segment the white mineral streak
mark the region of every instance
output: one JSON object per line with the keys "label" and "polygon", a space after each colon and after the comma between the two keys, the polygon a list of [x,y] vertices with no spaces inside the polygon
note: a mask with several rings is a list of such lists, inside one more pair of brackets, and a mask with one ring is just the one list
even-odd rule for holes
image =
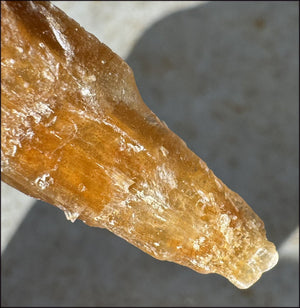
{"label": "white mineral streak", "polygon": [[76,221],[80,214],[81,213],[75,212],[70,212],[72,211],[65,210],[64,213],[67,219],[68,220],[72,222],[73,224]]}
{"label": "white mineral streak", "polygon": [[209,203],[210,200],[202,190],[198,189],[197,192],[200,197],[198,200],[197,204],[199,204],[199,202],[203,205],[207,205],[205,204]]}
{"label": "white mineral streak", "polygon": [[23,125],[28,128],[29,128],[32,132],[30,123],[28,120],[28,115],[32,117],[33,117],[35,124],[39,124],[43,117],[48,118],[53,112],[53,110],[47,105],[49,104],[40,101],[33,105],[33,107],[29,108],[23,108],[22,112],[18,111],[14,109],[13,108],[11,112],[21,119],[21,121],[17,121],[20,123],[20,126]]}
{"label": "white mineral streak", "polygon": [[65,207],[62,205],[58,203],[57,206],[58,208],[64,212],[67,211]]}
{"label": "white mineral streak", "polygon": [[81,182],[78,186],[78,190],[81,192],[83,192],[87,190],[86,186],[82,183]]}
{"label": "white mineral streak", "polygon": [[120,151],[125,151],[125,150],[129,152],[132,151],[138,153],[142,151],[146,151],[145,147],[138,142],[139,141],[133,140],[131,137],[130,139],[132,143],[126,141],[124,137],[124,136],[128,136],[124,131],[123,134],[118,138],[120,138],[119,140],[120,148],[119,146]]}
{"label": "white mineral streak", "polygon": [[[158,210],[159,214],[163,213],[166,208],[164,196],[157,190],[158,191],[149,191],[146,193],[142,190],[136,192],[136,197],[141,200],[142,200],[155,210]],[[154,211],[154,212],[155,213],[157,211]],[[157,217],[160,218],[160,216]]]}
{"label": "white mineral streak", "polygon": [[[47,20],[56,39],[60,45],[63,49],[66,57],[67,62],[71,61],[74,55],[73,51],[73,47],[70,44],[67,38],[63,33],[63,30],[61,26],[45,8],[41,6],[39,6],[40,12],[44,15]],[[34,5],[33,3],[30,5]]]}
{"label": "white mineral streak", "polygon": [[127,143],[128,150],[133,150],[134,152],[138,152],[137,153],[145,150],[144,146],[140,145],[141,144],[134,145],[130,143]]}
{"label": "white mineral streak", "polygon": [[8,128],[5,124],[5,120],[1,127],[2,131],[6,131],[6,134],[3,134],[3,138],[2,140],[3,144],[8,149],[5,153],[1,150],[1,167],[2,173],[9,164],[9,157],[13,157],[16,155],[18,148],[22,148],[21,139],[26,139],[24,138],[31,140],[34,135],[30,124],[27,120],[25,114],[14,109],[13,108],[10,115],[5,109],[2,109],[2,120],[16,116],[20,118],[20,121],[13,121],[13,125]]}
{"label": "white mineral streak", "polygon": [[202,169],[203,169],[207,172],[209,172],[209,169],[206,163],[201,159],[199,159],[199,163]]}
{"label": "white mineral streak", "polygon": [[55,124],[56,120],[57,120],[57,116],[55,116],[47,123],[45,123],[45,127],[49,127]]}
{"label": "white mineral streak", "polygon": [[96,76],[95,75],[91,75],[87,77],[87,80],[91,82],[95,82],[96,80]]}
{"label": "white mineral streak", "polygon": [[48,105],[47,103],[43,102],[37,102],[39,103],[35,104],[35,112],[41,115],[42,116],[49,117],[53,111]]}
{"label": "white mineral streak", "polygon": [[227,214],[221,214],[219,218],[219,222],[221,234],[222,232],[224,236],[227,243],[231,244],[232,240],[233,240],[234,234],[233,229],[229,227],[231,219],[230,218]]}
{"label": "white mineral streak", "polygon": [[120,145],[120,151],[124,151],[126,148],[126,142],[123,136],[120,136],[120,143],[119,141]]}
{"label": "white mineral streak", "polygon": [[114,124],[110,122],[112,122],[108,117],[106,118],[101,120],[101,124],[102,123],[111,127],[115,132],[119,133],[120,137],[119,136],[120,151],[128,150],[126,151],[134,150],[134,152],[140,152],[145,151],[146,153],[150,158],[155,160],[155,157],[151,155],[147,148],[146,149],[144,145],[141,145],[139,141],[135,139],[131,136],[125,131],[121,129],[117,126]]}
{"label": "white mineral streak", "polygon": [[178,188],[177,187],[177,182],[175,177],[174,172],[169,169],[166,168],[165,164],[160,165],[162,166],[157,166],[157,173],[160,180],[164,183],[168,185],[169,185],[170,189]]}
{"label": "white mineral streak", "polygon": [[54,82],[55,80],[55,76],[52,72],[51,70],[47,69],[46,69],[42,71],[42,76],[47,79],[51,82]]}
{"label": "white mineral streak", "polygon": [[202,244],[205,240],[205,237],[201,237],[197,239],[193,242],[193,248],[198,251],[200,248]]}
{"label": "white mineral streak", "polygon": [[88,88],[82,88],[81,90],[81,94],[84,96],[90,96],[91,94],[90,89]]}
{"label": "white mineral streak", "polygon": [[18,46],[15,48],[19,51],[17,52],[23,53],[23,48]]}
{"label": "white mineral streak", "polygon": [[198,251],[200,247],[200,244],[199,246],[198,240],[195,240],[193,244],[193,248]]}
{"label": "white mineral streak", "polygon": [[160,145],[160,150],[162,153],[164,157],[168,157],[167,156],[169,153],[167,149],[165,147],[161,146]]}
{"label": "white mineral streak", "polygon": [[121,191],[125,193],[129,193],[129,188],[133,183],[134,185],[134,181],[132,180],[126,175],[122,172],[115,168],[108,168],[104,169],[105,173],[111,178],[112,185],[114,185],[118,187]]}
{"label": "white mineral streak", "polygon": [[225,193],[225,199],[229,200],[230,201],[232,206],[234,207],[237,212],[239,212],[239,209],[237,205],[235,204],[234,200],[232,200],[231,196],[226,190]]}
{"label": "white mineral streak", "polygon": [[218,189],[220,190],[218,191],[223,191],[224,187],[218,178],[214,176],[214,180],[217,185]]}
{"label": "white mineral streak", "polygon": [[221,214],[219,218],[218,222],[220,226],[220,229],[223,234],[225,233],[230,223],[230,219],[228,215],[226,214]]}
{"label": "white mineral streak", "polygon": [[52,184],[54,183],[54,181],[52,177],[51,177],[49,173],[46,173],[36,178],[35,182],[34,182],[36,186],[43,190],[47,188]]}

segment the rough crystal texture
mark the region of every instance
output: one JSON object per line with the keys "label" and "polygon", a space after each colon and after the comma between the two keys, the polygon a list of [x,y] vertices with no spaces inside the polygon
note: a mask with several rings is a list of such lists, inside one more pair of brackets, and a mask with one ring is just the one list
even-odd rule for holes
{"label": "rough crystal texture", "polygon": [[266,239],[264,224],[243,199],[220,181],[200,158],[187,148],[186,144],[155,116],[143,102],[137,89],[132,71],[122,59],[49,2],[1,2],[1,54],[2,80],[1,131],[2,155],[1,166],[2,180],[25,193],[55,205],[65,212],[67,219],[74,221],[79,218],[89,225],[108,229],[157,259],[172,261],[187,266],[200,273],[217,273],[224,276],[239,288],[247,288],[257,281],[263,272],[269,270],[277,263],[278,257],[275,246]]}

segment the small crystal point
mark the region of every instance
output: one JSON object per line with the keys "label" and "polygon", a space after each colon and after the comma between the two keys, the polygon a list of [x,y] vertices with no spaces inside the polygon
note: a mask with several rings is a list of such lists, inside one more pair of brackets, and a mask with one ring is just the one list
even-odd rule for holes
{"label": "small crystal point", "polygon": [[74,222],[77,217],[91,226],[104,227],[156,258],[175,262],[187,266],[200,273],[217,273],[224,276],[239,288],[247,288],[257,281],[263,272],[277,264],[278,256],[274,245],[267,240],[263,223],[241,197],[232,191],[216,177],[203,161],[188,148],[185,143],[154,115],[144,103],[137,89],[132,71],[122,59],[49,2],[13,1],[1,1],[2,80],[1,131],[2,157],[2,180],[25,193],[50,203],[65,211],[67,218]]}

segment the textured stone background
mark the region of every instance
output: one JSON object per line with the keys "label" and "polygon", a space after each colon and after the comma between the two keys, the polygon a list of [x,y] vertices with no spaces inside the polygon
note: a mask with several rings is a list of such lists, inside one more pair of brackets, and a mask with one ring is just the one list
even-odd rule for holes
{"label": "textured stone background", "polygon": [[28,197],[2,183],[1,200],[2,306],[250,306],[299,306],[299,291],[298,170],[299,124],[298,89],[299,75],[298,4],[294,2],[164,2],[105,2],[56,2],[56,4],[125,59],[134,70],[138,86],[145,101],[152,110],[196,152],[227,185],[242,196],[265,222],[268,237],[279,248],[280,258],[278,265],[248,290],[238,290],[225,279],[216,275],[201,275],[175,264],[156,260],[106,230],[90,228],[80,222],[69,223],[59,209]]}

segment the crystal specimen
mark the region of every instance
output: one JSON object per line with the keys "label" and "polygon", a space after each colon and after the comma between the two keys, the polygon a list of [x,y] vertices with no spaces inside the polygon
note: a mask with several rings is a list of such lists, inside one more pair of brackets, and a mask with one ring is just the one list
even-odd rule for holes
{"label": "crystal specimen", "polygon": [[247,288],[257,281],[263,272],[277,264],[278,256],[274,245],[267,240],[263,223],[241,197],[232,191],[218,179],[202,160],[189,150],[185,143],[154,115],[144,103],[137,89],[132,71],[122,59],[49,2],[22,2],[1,2],[1,28],[2,104],[1,108],[2,180],[25,193],[54,205],[65,211],[67,219],[74,221],[78,218],[91,226],[106,228],[157,259],[171,261],[187,266],[200,273],[217,273],[224,276],[239,288]]}

